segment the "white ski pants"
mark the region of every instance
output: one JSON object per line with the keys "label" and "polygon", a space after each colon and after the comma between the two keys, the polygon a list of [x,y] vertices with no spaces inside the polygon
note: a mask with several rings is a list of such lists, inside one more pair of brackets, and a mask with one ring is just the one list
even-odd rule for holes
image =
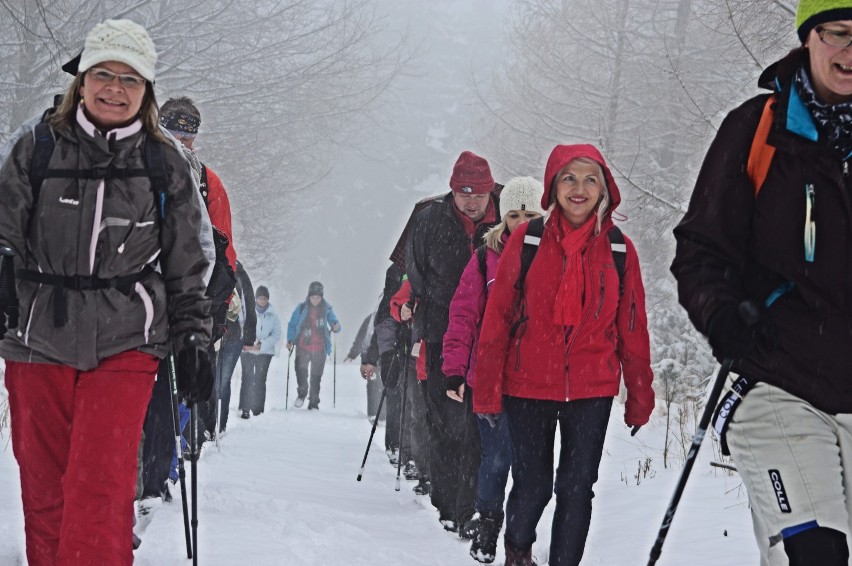
{"label": "white ski pants", "polygon": [[826,527],[845,533],[851,550],[852,516],[852,414],[833,415],[822,412],[800,398],[772,385],[758,383],[747,394],[733,416],[727,432],[727,442],[749,496],[755,533],[761,554],[761,566],[786,566],[788,562],[784,549],[783,539],[813,526]]}

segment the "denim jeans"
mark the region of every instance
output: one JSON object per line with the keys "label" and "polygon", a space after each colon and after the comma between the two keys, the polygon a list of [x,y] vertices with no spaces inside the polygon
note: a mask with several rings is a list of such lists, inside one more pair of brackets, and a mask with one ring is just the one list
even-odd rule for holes
{"label": "denim jeans", "polygon": [[[556,493],[556,505],[552,527],[549,561],[550,566],[578,566],[582,557],[590,523],[594,493],[592,488],[597,479],[612,401],[611,397],[585,399],[564,402],[530,399],[506,396],[503,402],[504,412],[508,420],[513,449],[512,470],[513,486],[507,500],[505,542],[517,550],[524,550],[531,547],[536,538],[535,528],[552,494]],[[561,447],[555,485],[553,469],[556,424],[560,427]]]}
{"label": "denim jeans", "polygon": [[479,430],[482,453],[478,476],[476,508],[480,513],[502,513],[505,496],[505,490],[511,465],[512,453],[511,438],[507,418],[503,416],[497,419],[497,426],[492,428],[486,419],[477,418]]}
{"label": "denim jeans", "polygon": [[217,356],[221,362],[221,366],[217,367],[216,384],[214,391],[214,398],[221,399],[221,413],[219,417],[220,421],[219,425],[220,431],[225,431],[227,424],[229,407],[231,396],[231,378],[242,351],[242,344],[241,340],[223,340],[221,348]]}

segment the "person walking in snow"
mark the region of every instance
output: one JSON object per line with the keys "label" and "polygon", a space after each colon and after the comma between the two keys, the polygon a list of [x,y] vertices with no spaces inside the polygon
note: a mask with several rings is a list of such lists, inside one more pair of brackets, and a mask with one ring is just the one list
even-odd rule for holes
{"label": "person walking in snow", "polygon": [[294,365],[297,379],[297,398],[294,403],[295,408],[303,407],[305,398],[309,399],[308,410],[319,409],[321,381],[326,359],[332,352],[332,340],[329,332],[338,332],[342,329],[332,307],[324,298],[324,288],[320,282],[314,281],[309,286],[307,299],[295,308],[288,323],[287,348],[291,351],[296,348]]}
{"label": "person walking in snow", "polygon": [[256,322],[255,343],[251,346],[244,346],[241,356],[242,379],[239,403],[241,418],[248,419],[252,414],[256,416],[264,412],[265,408],[267,374],[276,346],[282,335],[280,319],[269,301],[269,292],[267,287],[260,285],[254,293],[255,300]]}
{"label": "person walking in snow", "polygon": [[[0,171],[0,183],[6,196],[0,203],[0,245],[14,252],[16,305],[4,288],[2,313],[20,312],[17,328],[4,315],[0,353],[6,361],[5,380],[9,396],[13,449],[20,468],[28,562],[33,566],[60,564],[132,565],[132,513],[142,424],[160,358],[175,351],[179,390],[194,402],[209,397],[214,378],[206,351],[212,327],[203,277],[208,266],[199,239],[201,212],[189,167],[175,147],[159,132],[154,88],[156,49],[145,28],[129,20],[106,20],[89,31],[75,78],[49,122],[46,136],[22,136]],[[49,135],[53,145],[44,179],[34,179],[33,161]],[[157,185],[148,176],[155,166],[146,157],[158,154],[167,176]],[[11,266],[6,255],[1,280],[5,280]],[[114,175],[127,170],[142,172],[137,175]]]}
{"label": "person walking in snow", "polygon": [[[384,389],[382,382],[379,378],[379,374],[376,370],[378,365],[377,359],[371,358],[369,353],[374,346],[377,352],[377,335],[373,322],[376,313],[374,312],[365,318],[360,327],[351,348],[343,363],[351,362],[357,357],[362,357],[360,376],[366,381],[367,403],[367,416],[371,423],[377,418],[384,423],[387,411],[387,405],[383,403],[381,415],[377,414],[378,408]],[[378,358],[378,353],[374,358]]]}
{"label": "person walking in snow", "polygon": [[[527,274],[521,282],[522,254],[529,229],[541,220],[516,227],[503,250],[487,304],[479,338],[474,379],[473,411],[494,422],[507,418],[512,442],[512,487],[506,505],[506,566],[534,565],[531,550],[536,537],[536,526],[549,499],[556,494],[549,558],[549,565],[578,565],[582,557],[591,517],[593,492],[614,396],[618,394],[622,376],[627,389],[624,421],[635,432],[648,421],[654,404],[644,292],[636,249],[627,237],[623,279],[617,270],[608,233],[615,228],[610,215],[620,202],[620,192],[600,152],[592,145],[556,145],[546,164],[542,208],[547,210],[540,241]],[[560,429],[561,446],[555,485],[553,465],[556,424]]]}
{"label": "person walking in snow", "polygon": [[466,267],[450,304],[448,328],[443,341],[443,371],[447,378],[447,395],[453,400],[464,405],[475,424],[467,424],[474,433],[469,440],[469,450],[481,450],[481,460],[478,474],[476,508],[479,516],[470,550],[472,558],[484,563],[491,563],[495,559],[498,536],[504,520],[503,504],[512,456],[511,440],[506,419],[495,419],[494,425],[484,418],[477,419],[473,414],[472,396],[476,389],[472,381],[476,364],[476,346],[489,290],[495,278],[498,259],[510,235],[519,225],[542,216],[543,210],[540,205],[544,190],[540,182],[530,177],[516,177],[507,182],[500,194],[499,208],[502,221],[486,233],[485,244],[474,253]]}
{"label": "person walking in snow", "polygon": [[852,182],[848,167],[852,146],[852,1],[800,0],[794,21],[802,45],[765,70],[757,83],[771,93],[756,96],[729,113],[708,150],[684,218],[674,230],[678,248],[671,269],[678,281],[679,299],[697,329],[706,336],[717,359],[731,361],[731,381],[740,398],[723,436],[747,490],[762,564],[845,566],[849,563],[852,509],[849,478],[852,471],[852,348],[852,292],[849,255]]}
{"label": "person walking in snow", "polygon": [[439,512],[439,520],[450,532],[458,532],[473,517],[477,472],[479,464],[478,451],[470,451],[465,443],[467,415],[463,406],[447,397],[447,378],[441,369],[443,340],[448,324],[450,301],[474,249],[483,243],[483,234],[497,222],[497,197],[492,194],[495,184],[487,160],[471,152],[465,151],[457,158],[449,184],[451,191],[416,214],[412,222],[406,247],[406,271],[412,294],[410,302],[417,305],[414,325],[420,337],[426,343],[427,407],[431,448],[432,502]]}

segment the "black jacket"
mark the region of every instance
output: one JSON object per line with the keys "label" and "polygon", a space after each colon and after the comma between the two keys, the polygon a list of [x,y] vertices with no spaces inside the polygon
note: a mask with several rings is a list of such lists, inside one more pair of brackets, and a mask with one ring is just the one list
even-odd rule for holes
{"label": "black jacket", "polygon": [[[780,345],[772,351],[760,350],[734,363],[734,370],[779,387],[828,412],[852,412],[852,270],[852,185],[846,159],[826,143],[792,85],[793,74],[807,60],[801,50],[797,50],[763,72],[761,86],[779,86],[768,144],[777,148],[765,181],[757,196],[745,169],[750,149],[768,95],[757,96],[731,112],[723,122],[706,156],[685,217],[674,230],[678,249],[671,269],[678,281],[679,299],[698,330],[706,334],[709,320],[721,307],[748,299],[765,304],[773,291],[793,286],[771,305],[767,314],[780,332]],[[806,188],[809,184],[814,187],[813,212],[816,228],[816,248],[812,263],[805,258]]]}
{"label": "black jacket", "polygon": [[[426,342],[442,343],[448,324],[450,303],[460,279],[474,249],[484,243],[483,236],[493,223],[480,222],[476,227],[473,238],[468,236],[454,209],[453,193],[451,191],[440,200],[433,203],[416,215],[410,232],[406,250],[406,272],[411,285],[413,295],[418,302],[414,324],[419,334]],[[491,194],[491,205],[497,210],[497,198]]]}

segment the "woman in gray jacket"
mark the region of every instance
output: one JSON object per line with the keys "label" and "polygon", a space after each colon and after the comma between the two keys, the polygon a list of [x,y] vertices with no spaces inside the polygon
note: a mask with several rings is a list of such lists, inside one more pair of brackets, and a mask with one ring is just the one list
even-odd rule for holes
{"label": "woman in gray jacket", "polygon": [[136,453],[159,359],[175,349],[179,388],[191,401],[209,397],[213,377],[206,351],[210,333],[209,303],[204,298],[203,275],[208,265],[198,241],[200,210],[187,163],[159,131],[153,85],[157,52],[145,29],[129,20],[109,20],[96,26],[87,36],[77,75],[51,120],[18,141],[0,171],[0,245],[5,249],[0,283],[14,264],[17,302],[7,299],[1,306],[5,314],[19,308],[19,324],[11,320],[0,349],[5,360],[14,452],[20,469],[29,565],[103,564],[132,565],[131,535],[136,473]]}

